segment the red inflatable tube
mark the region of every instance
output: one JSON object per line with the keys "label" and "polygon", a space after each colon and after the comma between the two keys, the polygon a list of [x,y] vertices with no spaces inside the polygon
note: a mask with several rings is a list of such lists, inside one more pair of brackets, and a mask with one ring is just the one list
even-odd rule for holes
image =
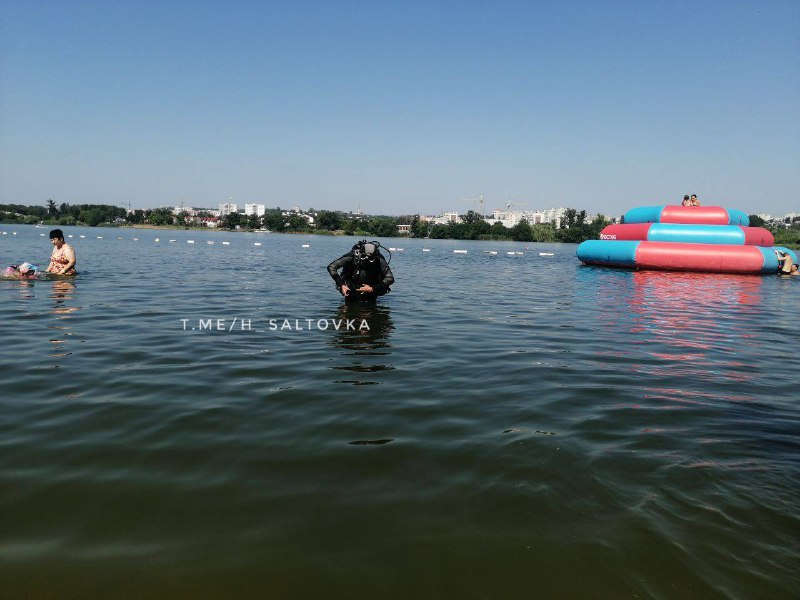
{"label": "red inflatable tube", "polygon": [[649,230],[653,223],[642,223],[640,224],[614,224],[606,226],[601,232],[599,238],[601,240],[627,240],[631,241],[638,240],[647,240]]}
{"label": "red inflatable tube", "polygon": [[[651,241],[693,243],[722,243],[722,237],[728,237],[727,244],[750,245],[768,247],[774,246],[774,235],[764,228],[733,225],[718,225],[712,226],[692,224],[676,224],[642,223],[640,224],[614,224],[606,226],[599,234],[599,240]],[[735,238],[731,232],[736,232]]]}
{"label": "red inflatable tube", "polygon": [[740,226],[745,235],[745,245],[749,245],[767,247],[771,247],[775,245],[774,237],[772,233],[765,229],[758,227],[748,227]]}
{"label": "red inflatable tube", "polygon": [[724,208],[717,206],[709,206],[689,207],[668,205],[663,208],[661,215],[660,222],[664,223],[683,224],[725,225],[729,225],[729,214]]}
{"label": "red inflatable tube", "polygon": [[760,273],[764,262],[764,255],[756,246],[738,246],[711,244],[692,244],[661,242],[643,242],[637,247],[635,259],[637,267],[647,269],[731,273]]}

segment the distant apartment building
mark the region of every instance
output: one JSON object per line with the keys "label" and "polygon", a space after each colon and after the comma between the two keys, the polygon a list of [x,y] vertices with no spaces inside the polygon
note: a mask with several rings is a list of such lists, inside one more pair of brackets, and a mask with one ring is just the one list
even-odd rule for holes
{"label": "distant apartment building", "polygon": [[[531,225],[538,224],[549,223],[553,224],[556,228],[560,228],[565,218],[566,208],[551,208],[545,210],[523,211],[515,211],[496,209],[493,211],[492,218],[488,220],[493,223],[498,221],[508,228],[512,228],[524,219]],[[589,222],[588,216],[586,221]]]}
{"label": "distant apartment building", "polygon": [[219,204],[219,211],[221,218],[229,214],[238,212],[238,206],[234,203],[227,203]]}
{"label": "distant apartment building", "polygon": [[429,218],[434,224],[445,225],[449,223],[458,223],[460,219],[458,212],[444,212],[440,217]]}
{"label": "distant apartment building", "polygon": [[244,215],[254,215],[259,217],[264,216],[265,212],[265,205],[261,204],[245,204],[244,211]]}

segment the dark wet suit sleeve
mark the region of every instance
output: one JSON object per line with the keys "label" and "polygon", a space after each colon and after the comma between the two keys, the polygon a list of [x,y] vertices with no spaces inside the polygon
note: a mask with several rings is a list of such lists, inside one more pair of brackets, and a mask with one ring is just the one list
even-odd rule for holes
{"label": "dark wet suit sleeve", "polygon": [[347,253],[329,264],[327,268],[330,275],[336,283],[337,288],[339,288],[345,283],[338,271],[350,263],[353,259],[350,253]]}
{"label": "dark wet suit sleeve", "polygon": [[377,284],[373,286],[374,291],[376,295],[384,295],[390,291],[390,286],[395,282],[391,269],[385,260],[382,255],[380,258],[381,274],[381,281]]}

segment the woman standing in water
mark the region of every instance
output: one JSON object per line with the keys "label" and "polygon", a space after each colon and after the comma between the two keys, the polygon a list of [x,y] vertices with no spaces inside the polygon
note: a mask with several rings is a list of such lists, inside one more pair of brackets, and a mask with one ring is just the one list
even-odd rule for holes
{"label": "woman standing in water", "polygon": [[51,255],[50,263],[46,271],[53,274],[70,275],[75,275],[76,255],[74,250],[69,244],[65,243],[63,232],[59,229],[55,229],[50,232],[49,236],[54,248]]}

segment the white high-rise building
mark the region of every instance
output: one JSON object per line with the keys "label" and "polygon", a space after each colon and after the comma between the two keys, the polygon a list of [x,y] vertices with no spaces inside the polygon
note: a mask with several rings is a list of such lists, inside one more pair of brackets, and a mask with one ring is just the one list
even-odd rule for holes
{"label": "white high-rise building", "polygon": [[228,202],[228,203],[219,204],[220,217],[223,217],[230,213],[234,213],[238,212],[238,207],[236,204]]}
{"label": "white high-rise building", "polygon": [[439,217],[433,219],[434,224],[440,224],[445,225],[449,223],[459,223],[459,212],[445,212]]}
{"label": "white high-rise building", "polygon": [[244,214],[249,215],[254,215],[260,217],[265,214],[265,205],[261,204],[245,204],[244,210]]}
{"label": "white high-rise building", "polygon": [[560,228],[565,216],[566,208],[550,208],[552,209],[529,211],[513,211],[498,209],[494,209],[492,218],[488,221],[492,223],[498,221],[508,228],[513,227],[524,219],[531,225],[546,223],[550,223],[554,224],[556,228]]}

